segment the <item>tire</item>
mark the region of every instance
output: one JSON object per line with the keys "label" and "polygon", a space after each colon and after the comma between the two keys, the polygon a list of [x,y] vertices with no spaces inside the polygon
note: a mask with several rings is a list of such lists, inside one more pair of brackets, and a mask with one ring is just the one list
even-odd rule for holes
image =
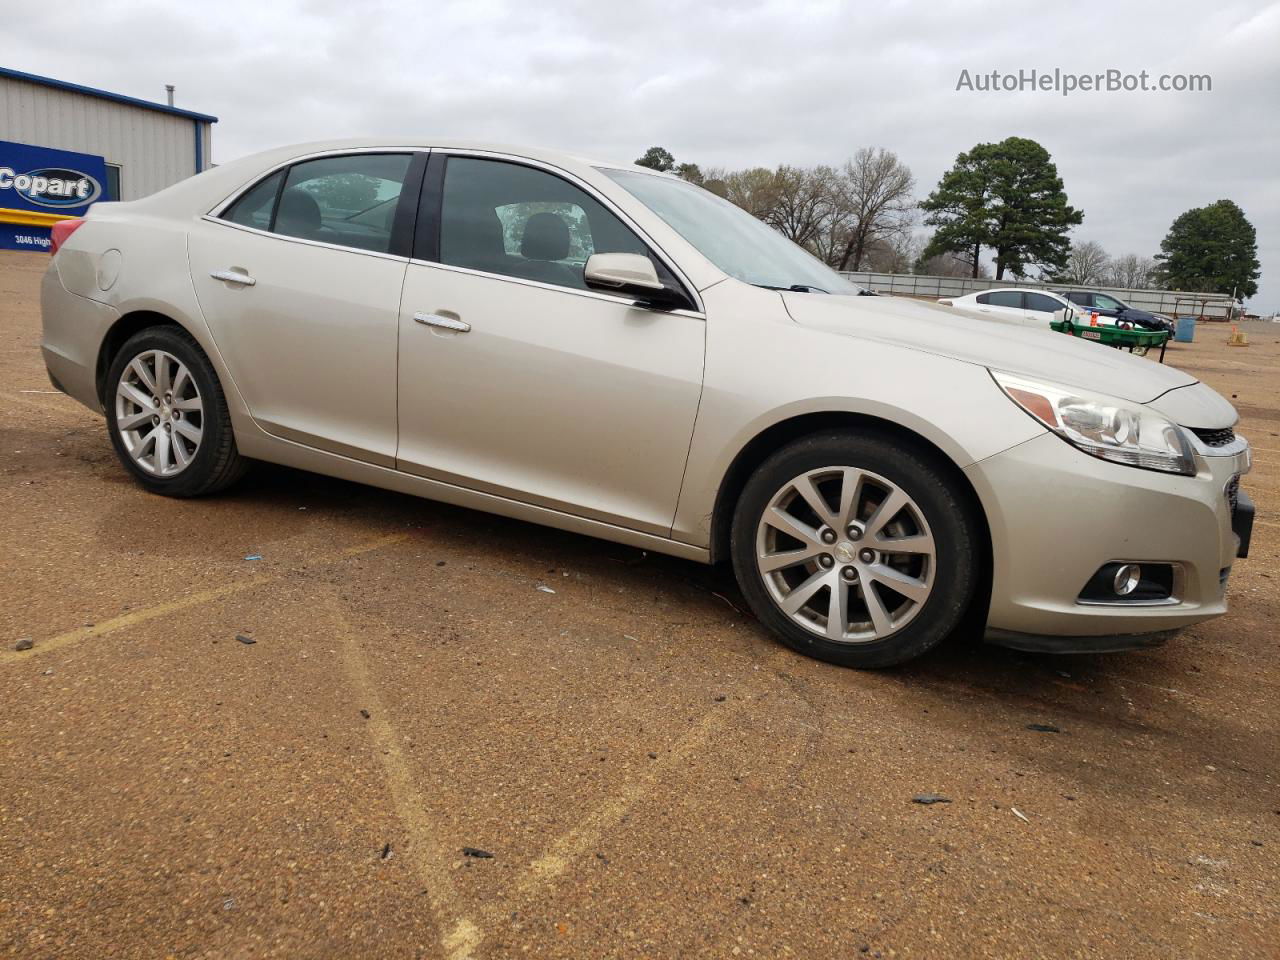
{"label": "tire", "polygon": [[[243,475],[249,463],[238,454],[225,396],[212,365],[194,339],[178,326],[159,326],[142,330],[127,340],[110,364],[106,383],[105,402],[109,437],[121,462],[142,486],[153,493],[182,498],[211,494],[229,486]],[[162,390],[167,382],[174,392]],[[157,364],[162,364],[162,373],[157,376]]]}
{"label": "tire", "polygon": [[[912,660],[937,646],[961,624],[981,579],[980,523],[953,467],[925,449],[879,434],[825,433],[796,440],[771,456],[750,476],[735,507],[731,533],[731,556],[738,583],[756,615],[792,649],[820,660],[855,668],[882,668]],[[835,542],[824,542],[823,535],[836,534]]]}

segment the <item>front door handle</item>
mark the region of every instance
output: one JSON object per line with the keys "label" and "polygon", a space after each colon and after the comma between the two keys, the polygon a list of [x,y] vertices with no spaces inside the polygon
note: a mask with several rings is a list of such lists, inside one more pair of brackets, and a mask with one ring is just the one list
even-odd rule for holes
{"label": "front door handle", "polygon": [[457,318],[435,314],[414,313],[414,320],[419,323],[460,333],[470,332],[471,328],[470,324]]}
{"label": "front door handle", "polygon": [[247,274],[241,271],[228,269],[212,271],[209,275],[214,279],[244,286],[252,286],[256,284],[256,280]]}

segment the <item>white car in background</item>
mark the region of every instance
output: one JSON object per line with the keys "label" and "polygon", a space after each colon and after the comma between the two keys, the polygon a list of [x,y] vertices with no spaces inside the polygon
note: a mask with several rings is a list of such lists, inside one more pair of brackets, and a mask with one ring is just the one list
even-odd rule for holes
{"label": "white car in background", "polygon": [[[1089,323],[1088,314],[1081,307],[1054,293],[1018,288],[996,288],[953,298],[941,298],[938,303],[985,315],[992,319],[1047,329],[1052,321],[1069,318]],[[1106,323],[1114,323],[1113,319],[1105,318]],[[1099,323],[1104,323],[1104,318],[1099,317]]]}

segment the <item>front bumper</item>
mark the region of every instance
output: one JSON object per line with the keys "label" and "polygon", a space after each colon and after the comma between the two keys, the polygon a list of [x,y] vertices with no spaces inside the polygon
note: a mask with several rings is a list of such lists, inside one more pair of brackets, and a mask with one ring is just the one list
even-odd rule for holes
{"label": "front bumper", "polygon": [[[1228,498],[1229,483],[1251,467],[1247,446],[1227,457],[1198,452],[1196,476],[1178,476],[1133,468],[1088,456],[1049,432],[973,465],[965,471],[984,505],[992,534],[993,564],[988,640],[1017,648],[1063,652],[1128,649],[1159,644],[1173,631],[1226,613],[1226,580],[1239,551],[1247,545],[1253,505],[1240,495],[1234,512]],[[1103,564],[1119,562],[1177,564],[1178,575],[1173,598],[1148,604],[1078,602],[1083,587]]]}

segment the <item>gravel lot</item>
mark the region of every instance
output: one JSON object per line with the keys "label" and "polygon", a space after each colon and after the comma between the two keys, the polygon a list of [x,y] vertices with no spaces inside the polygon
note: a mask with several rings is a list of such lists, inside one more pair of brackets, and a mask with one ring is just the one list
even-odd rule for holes
{"label": "gravel lot", "polygon": [[[183,503],[144,494],[117,464],[100,419],[50,388],[38,352],[40,255],[0,253],[0,597],[0,955],[27,958],[472,957],[1263,957],[1280,945],[1280,813],[1276,643],[1280,598],[1280,325],[1253,325],[1247,350],[1226,347],[1227,329],[1201,326],[1195,344],[1171,346],[1167,359],[1234,398],[1258,462],[1246,485],[1260,508],[1251,558],[1236,565],[1231,615],[1188,631],[1163,650],[1055,659],[978,646],[955,647],[897,672],[857,673],[809,661],[778,647],[748,615],[727,574],[611,544],[284,469],[261,467],[228,495]],[[951,802],[913,803],[928,792]]]}

